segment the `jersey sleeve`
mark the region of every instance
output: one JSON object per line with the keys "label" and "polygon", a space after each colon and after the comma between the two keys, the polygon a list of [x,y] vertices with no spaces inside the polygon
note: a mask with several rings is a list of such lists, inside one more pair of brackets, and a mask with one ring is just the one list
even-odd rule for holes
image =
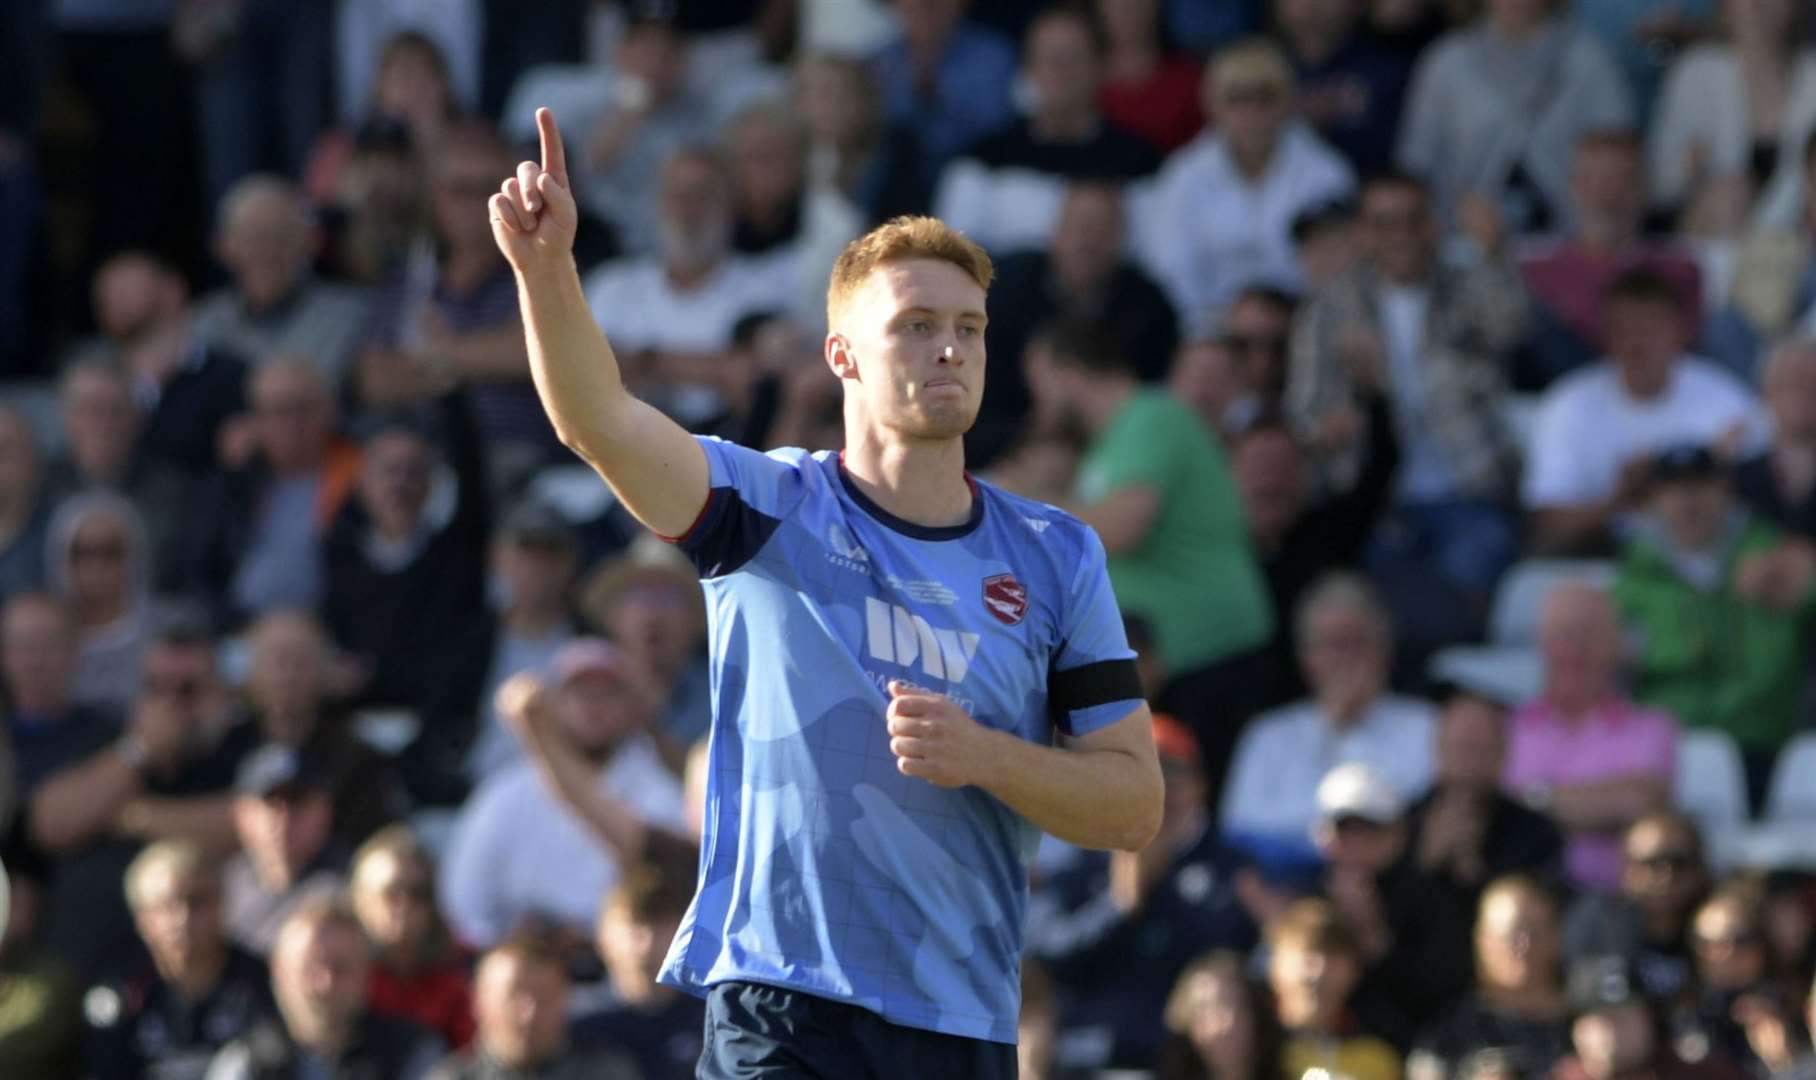
{"label": "jersey sleeve", "polygon": [[1066,736],[1082,736],[1120,720],[1144,702],[1133,651],[1127,643],[1123,621],[1110,583],[1103,546],[1095,532],[1086,528],[1076,577],[1069,592],[1062,621],[1062,639],[1053,654],[1048,681],[1049,703],[1057,729]]}
{"label": "jersey sleeve", "polygon": [[727,575],[744,566],[762,549],[779,525],[801,502],[806,481],[804,471],[811,459],[799,450],[779,450],[768,455],[715,437],[698,436],[709,464],[709,490],[707,500],[694,524],[680,537],[664,537],[688,555],[703,578]]}

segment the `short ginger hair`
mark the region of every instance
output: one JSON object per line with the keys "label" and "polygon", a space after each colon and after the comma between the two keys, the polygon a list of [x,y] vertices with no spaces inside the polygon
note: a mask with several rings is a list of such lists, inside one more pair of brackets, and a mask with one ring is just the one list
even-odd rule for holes
{"label": "short ginger hair", "polygon": [[886,222],[848,244],[833,265],[827,295],[828,325],[835,325],[840,312],[876,268],[887,263],[918,259],[944,261],[956,266],[987,291],[994,275],[993,263],[982,247],[959,231],[936,218],[928,216],[900,216]]}

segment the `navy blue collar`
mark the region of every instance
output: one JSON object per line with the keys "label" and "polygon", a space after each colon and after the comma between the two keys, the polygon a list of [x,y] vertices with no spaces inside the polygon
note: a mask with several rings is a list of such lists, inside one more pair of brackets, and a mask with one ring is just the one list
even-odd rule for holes
{"label": "navy blue collar", "polygon": [[908,521],[893,514],[879,505],[859,488],[845,468],[842,451],[836,461],[839,478],[847,494],[864,512],[892,530],[914,539],[938,541],[959,539],[972,533],[983,521],[985,502],[982,493],[975,481],[967,471],[965,478],[972,495],[971,509],[966,522],[948,526],[928,526]]}

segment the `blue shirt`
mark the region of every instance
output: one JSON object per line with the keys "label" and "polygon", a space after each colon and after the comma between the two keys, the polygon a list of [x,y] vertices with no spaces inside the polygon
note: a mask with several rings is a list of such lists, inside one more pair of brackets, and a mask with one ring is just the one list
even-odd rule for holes
{"label": "blue shirt", "polygon": [[660,981],[694,993],[728,979],[770,984],[860,1006],[896,1024],[1006,1043],[1015,1042],[1028,863],[1040,834],[1026,820],[979,787],[945,789],[898,772],[885,727],[888,682],[899,679],[945,693],[981,723],[1044,745],[1060,734],[1081,735],[1121,720],[1139,705],[1139,687],[1095,532],[1061,511],[973,482],[973,513],[964,525],[920,527],[889,515],[854,488],[835,455],[784,449],[767,455],[704,437],[712,492],[699,522],[679,541],[705,577],[714,700],[700,888],[669,952]]}
{"label": "blue shirt", "polygon": [[874,59],[874,70],[890,120],[913,129],[934,170],[976,141],[1006,125],[1016,116],[1011,93],[1017,65],[1015,48],[994,32],[963,24],[953,31],[930,87],[917,87],[913,61],[906,44],[899,40],[883,49]]}

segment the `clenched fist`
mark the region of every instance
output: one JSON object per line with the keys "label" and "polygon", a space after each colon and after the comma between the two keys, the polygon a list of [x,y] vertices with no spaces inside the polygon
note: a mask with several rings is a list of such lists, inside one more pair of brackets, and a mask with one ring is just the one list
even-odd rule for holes
{"label": "clenched fist", "polygon": [[515,175],[503,182],[500,193],[491,197],[487,205],[495,241],[514,269],[521,274],[570,259],[577,225],[577,208],[571,192],[562,139],[551,110],[539,108],[536,115],[541,144],[542,163],[524,161],[519,164]]}
{"label": "clenched fist", "polygon": [[962,708],[948,697],[893,680],[888,687],[892,699],[885,713],[891,748],[902,774],[917,777],[941,787],[954,788],[982,782],[990,761],[990,743],[994,733],[970,717]]}

